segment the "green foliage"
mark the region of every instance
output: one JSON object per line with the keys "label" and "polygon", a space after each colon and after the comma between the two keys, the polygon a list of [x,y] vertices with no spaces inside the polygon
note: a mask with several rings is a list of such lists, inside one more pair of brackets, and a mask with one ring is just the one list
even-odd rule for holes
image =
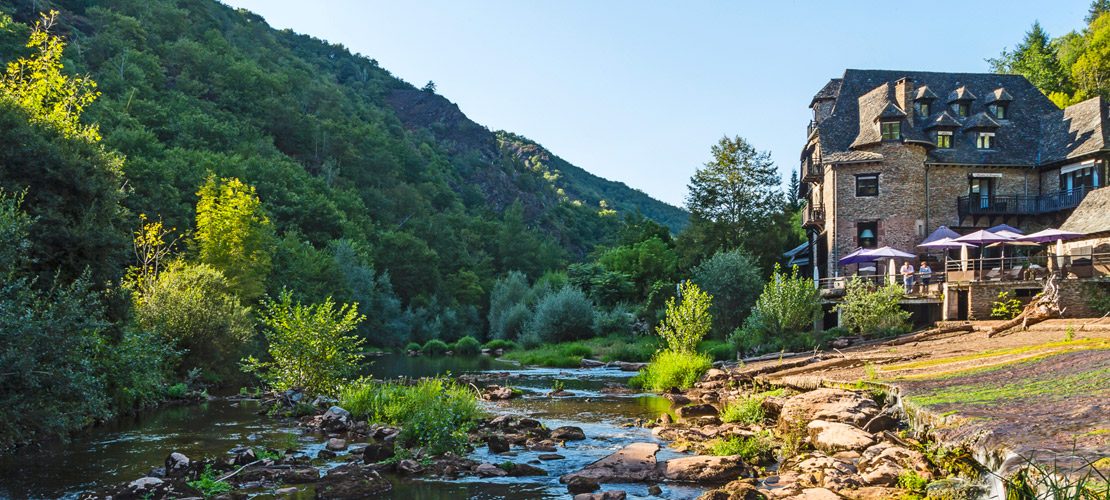
{"label": "green foliage", "polygon": [[1095,312],[1110,313],[1110,282],[1092,282],[1084,284],[1083,293],[1087,303]]}
{"label": "green foliage", "polygon": [[904,470],[898,475],[897,482],[898,487],[919,494],[924,494],[926,485],[928,484],[929,480],[919,475],[916,471],[907,469]]}
{"label": "green foliage", "polygon": [[423,354],[433,356],[441,356],[445,354],[449,347],[446,343],[438,339],[433,339],[426,342],[420,350]]}
{"label": "green foliage", "polygon": [[555,379],[552,385],[552,392],[556,392],[556,393],[564,391],[565,387],[565,383],[561,380]]}
{"label": "green foliage", "polygon": [[611,334],[626,335],[631,334],[633,324],[636,319],[635,315],[629,306],[622,304],[618,304],[608,309],[597,308],[595,315],[595,323],[599,334],[606,335],[613,335]]}
{"label": "green foliage", "polygon": [[364,340],[349,333],[365,318],[357,312],[357,304],[344,304],[337,307],[330,297],[321,303],[308,305],[293,301],[292,294],[286,290],[275,300],[265,300],[260,316],[264,325],[270,361],[260,361],[252,357],[245,359],[244,370],[259,373],[261,378],[278,390],[301,388],[312,394],[335,395],[348,376],[355,373],[362,356],[358,351]]}
{"label": "green foliage", "polygon": [[467,434],[481,416],[476,395],[469,387],[441,378],[420,379],[413,386],[399,383],[381,383],[370,380],[362,380],[344,387],[339,394],[340,405],[359,419],[365,418],[374,423],[381,423],[400,426],[402,431],[398,438],[398,445],[408,448],[421,448],[429,455],[438,455],[449,451],[461,456],[466,452]]}
{"label": "green foliage", "polygon": [[249,301],[262,295],[265,289],[264,283],[270,271],[274,240],[273,226],[263,210],[254,187],[245,184],[237,178],[218,179],[211,174],[196,195],[200,196],[196,208],[196,232],[194,236],[197,246],[197,255],[200,262],[208,264],[224,273],[237,295]]}
{"label": "green foliage", "polygon": [[609,270],[600,264],[593,262],[573,264],[567,267],[568,282],[584,291],[595,301],[600,305],[611,306],[637,298],[636,286],[629,275],[622,272]]}
{"label": "green foliage", "polygon": [[848,284],[844,300],[837,306],[841,311],[843,323],[851,330],[867,335],[873,335],[885,331],[904,328],[910,315],[909,311],[904,311],[898,306],[905,290],[895,282],[878,287],[854,277]]}
{"label": "green foliage", "polygon": [[1000,291],[996,301],[992,303],[991,317],[999,319],[1012,319],[1018,316],[1022,310],[1022,304],[1020,300],[1016,299],[1012,291]]}
{"label": "green foliage", "polygon": [[642,369],[630,384],[649,390],[661,392],[674,388],[685,389],[692,387],[712,365],[712,360],[709,355],[685,351],[673,351],[666,350],[655,353],[648,366]]}
{"label": "green foliage", "polygon": [[514,342],[501,339],[495,339],[486,343],[482,346],[484,349],[488,349],[492,351],[500,349],[506,351],[518,348]]}
{"label": "green foliage", "polygon": [[538,366],[568,368],[580,367],[582,358],[593,356],[593,351],[589,346],[578,342],[571,342],[558,344],[545,345],[532,349],[521,351],[515,351],[507,353],[504,358],[509,360],[516,361],[526,366]]}
{"label": "green foliage", "polygon": [[671,247],[660,238],[655,235],[650,238],[633,244],[615,247],[605,252],[598,258],[598,262],[605,270],[627,276],[633,283],[637,292],[637,298],[644,299],[650,291],[652,284],[658,281],[672,281],[675,277],[677,266],[677,255]]}
{"label": "green foliage", "polygon": [[481,354],[482,345],[476,338],[469,336],[464,336],[456,342],[452,350],[453,350],[456,355],[463,356],[476,356]]}
{"label": "green foliage", "polygon": [[693,281],[712,296],[713,302],[710,312],[712,313],[714,330],[719,338],[724,338],[727,333],[740,326],[745,317],[749,314],[758,296],[759,291],[763,286],[759,264],[743,250],[718,251],[692,270]]}
{"label": "green foliage", "polygon": [[100,96],[94,81],[86,76],[70,76],[63,73],[62,60],[65,43],[58,37],[51,34],[50,30],[55,27],[59,12],[51,10],[48,14],[43,14],[32,30],[26,47],[33,49],[33,56],[9,62],[4,74],[0,79],[0,95],[4,99],[17,104],[28,113],[32,121],[54,127],[67,137],[82,139],[89,142],[100,141],[98,126],[81,124],[80,118],[85,108]]}
{"label": "green foliage", "polygon": [[188,394],[188,388],[187,384],[183,383],[176,383],[166,388],[166,397],[173,399],[181,399],[185,398]]}
{"label": "green foliage", "polygon": [[271,460],[275,461],[279,460],[283,458],[283,454],[277,451],[261,447],[254,447],[253,450],[256,457],[261,460]]}
{"label": "green foliage", "polygon": [[761,326],[765,328],[768,334],[773,337],[778,337],[794,335],[811,330],[814,322],[821,314],[821,308],[818,291],[811,280],[799,275],[799,270],[796,265],[787,276],[776,263],[773,275],[764,288],[755,306]]}
{"label": "green foliage", "polygon": [[726,405],[721,413],[721,420],[726,423],[735,422],[749,424],[755,424],[762,423],[766,418],[766,414],[762,406],[762,402],[764,398],[756,396],[750,396],[742,399],[730,402]]}
{"label": "green foliage", "polygon": [[197,490],[206,498],[211,498],[223,494],[230,493],[232,489],[231,485],[225,481],[219,480],[219,475],[212,469],[210,464],[207,464],[204,470],[196,480],[189,481],[185,484]]}
{"label": "green foliage", "polygon": [[408,351],[420,351],[422,346],[418,343],[414,342],[411,342],[406,345],[405,350]]}
{"label": "green foliage", "polygon": [[746,437],[737,436],[726,439],[718,439],[709,443],[708,450],[711,455],[724,456],[740,456],[747,462],[757,464],[772,462],[773,442],[769,433],[765,431],[754,436]]}
{"label": "green foliage", "polygon": [[527,325],[521,342],[527,346],[534,346],[544,343],[552,343],[584,339],[593,336],[596,332],[594,305],[582,291],[570,285],[566,285],[557,291],[541,298],[536,304],[534,315]]}
{"label": "green foliage", "polygon": [[731,343],[726,341],[712,340],[704,340],[698,344],[697,351],[708,354],[713,359],[717,361],[722,361],[735,360],[737,351]]}
{"label": "green foliage", "polygon": [[709,311],[713,297],[700,289],[697,284],[687,281],[681,285],[682,300],[677,303],[673,297],[666,302],[666,317],[657,327],[656,331],[663,341],[664,347],[670,351],[685,353],[690,353],[694,352],[698,343],[709,333],[712,323],[712,316]]}
{"label": "green foliage", "polygon": [[494,282],[490,294],[490,305],[488,314],[489,334],[491,338],[511,340],[519,338],[527,321],[531,314],[525,300],[529,292],[527,278],[523,273],[512,271]]}
{"label": "green foliage", "polygon": [[101,338],[97,346],[96,360],[106,394],[115,413],[124,413],[154,406],[163,400],[166,384],[174,376],[174,369],[182,354],[163,337],[155,333],[128,327],[120,333],[118,339]]}
{"label": "green foliage", "polygon": [[144,293],[136,293],[133,297],[135,317],[142,328],[157,334],[183,353],[182,360],[184,367],[199,367],[210,373],[224,376],[233,373],[234,362],[242,355],[241,350],[254,333],[250,309],[243,306],[233,293],[230,284],[219,271],[205,264],[190,264],[177,261],[168,264],[153,280]]}

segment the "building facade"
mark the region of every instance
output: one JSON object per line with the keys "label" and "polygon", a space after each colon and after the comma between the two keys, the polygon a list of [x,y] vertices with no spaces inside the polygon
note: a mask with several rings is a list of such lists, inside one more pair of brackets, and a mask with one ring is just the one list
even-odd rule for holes
{"label": "building facade", "polygon": [[1089,192],[1107,185],[1110,108],[1102,98],[1094,98],[1060,110],[1021,75],[1009,75],[848,69],[841,78],[831,79],[810,101],[813,117],[801,155],[799,195],[808,202],[802,218],[809,237],[809,253],[816,277],[842,275],[836,261],[857,248],[887,246],[911,252],[934,228],[944,225],[963,233],[1004,223],[1029,231],[1060,225]]}

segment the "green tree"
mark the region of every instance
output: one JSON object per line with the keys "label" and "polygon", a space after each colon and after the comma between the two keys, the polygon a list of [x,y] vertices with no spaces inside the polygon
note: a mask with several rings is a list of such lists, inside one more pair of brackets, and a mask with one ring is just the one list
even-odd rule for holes
{"label": "green tree", "polygon": [[677,268],[677,255],[669,246],[655,235],[645,240],[634,244],[616,247],[605,252],[598,258],[598,262],[607,270],[621,273],[631,278],[638,291],[638,298],[644,299],[650,291],[652,284],[658,281],[670,281],[674,279]]}
{"label": "green tree", "polygon": [[1019,74],[1024,76],[1032,83],[1046,94],[1054,92],[1070,92],[1069,83],[1065,72],[1061,67],[1057,58],[1056,50],[1047,34],[1038,22],[1035,22],[1022,41],[1012,52],[1004,50],[1000,57],[988,60],[994,71],[998,73]]}
{"label": "green tree", "polygon": [[657,333],[663,341],[664,346],[667,351],[679,353],[694,353],[699,342],[708,334],[712,327],[712,316],[710,309],[714,297],[700,289],[698,285],[691,281],[687,281],[681,284],[681,301],[677,301],[672,297],[666,302],[666,317],[656,328]]}
{"label": "green tree", "polygon": [[337,307],[330,297],[321,303],[308,305],[293,301],[291,292],[284,291],[277,300],[268,300],[263,303],[261,319],[266,328],[265,333],[270,361],[260,361],[252,356],[244,360],[244,370],[258,374],[265,381],[278,390],[300,388],[312,394],[336,396],[345,381],[357,372],[358,364],[362,357],[358,350],[364,341],[359,336],[350,334],[366,317],[358,313],[358,304],[344,304]]}
{"label": "green tree", "polygon": [[866,335],[871,335],[897,331],[906,328],[911,313],[903,310],[899,305],[904,293],[903,287],[896,283],[889,283],[879,287],[854,277],[848,284],[844,300],[838,305],[843,323],[851,330]]}
{"label": "green tree", "polygon": [[570,285],[566,285],[554,292],[544,296],[536,303],[533,316],[526,326],[522,341],[526,345],[534,347],[542,343],[553,343],[584,339],[596,335],[595,312],[594,305],[582,291]]}
{"label": "green tree", "polygon": [[271,271],[273,246],[275,237],[273,228],[253,187],[245,184],[236,178],[218,179],[211,174],[197,194],[199,198],[196,209],[196,232],[194,237],[197,244],[199,261],[221,271],[227,278],[233,290],[246,301],[252,301],[263,294],[265,281]]}
{"label": "green tree", "polygon": [[777,264],[772,276],[765,286],[757,301],[753,314],[759,315],[761,324],[771,336],[780,337],[787,336],[810,330],[821,312],[819,293],[812,280],[799,275],[799,268],[795,265],[787,275]]}
{"label": "green tree", "polygon": [[711,310],[714,328],[717,337],[721,338],[739,326],[750,312],[763,286],[763,282],[758,264],[748,253],[742,250],[719,251],[692,270],[692,280],[703,290],[712,295],[713,301]]}
{"label": "green tree", "polygon": [[525,302],[529,292],[529,288],[526,277],[523,273],[512,271],[494,281],[489,298],[490,304],[488,314],[489,334],[490,338],[514,340],[518,338],[523,329],[524,323],[530,314],[528,306]]}
{"label": "green tree", "polygon": [[199,367],[209,374],[221,378],[235,374],[234,363],[241,355],[241,351],[254,332],[251,310],[241,304],[230,283],[220,271],[206,264],[188,264],[178,260],[166,265],[144,290],[134,295],[134,314],[140,326],[161,336],[182,352],[182,371]]}

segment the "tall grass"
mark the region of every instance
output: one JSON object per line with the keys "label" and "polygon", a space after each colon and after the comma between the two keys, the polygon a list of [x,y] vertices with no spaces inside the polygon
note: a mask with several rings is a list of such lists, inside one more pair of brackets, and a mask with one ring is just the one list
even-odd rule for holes
{"label": "tall grass", "polygon": [[629,385],[638,386],[646,390],[663,391],[673,388],[684,389],[691,388],[712,365],[712,359],[707,354],[687,352],[660,351],[652,358],[651,362],[629,381]]}
{"label": "tall grass", "polygon": [[765,412],[762,406],[763,397],[755,396],[751,396],[728,403],[724,408],[720,416],[722,422],[729,423],[739,423],[754,424],[763,422],[766,418]]}
{"label": "tall grass", "polygon": [[398,438],[398,444],[406,448],[422,448],[427,455],[438,455],[449,451],[461,454],[466,452],[467,434],[481,416],[475,392],[470,388],[443,378],[420,379],[412,385],[393,382],[386,383],[362,380],[344,387],[340,393],[340,404],[357,418],[364,418],[371,422],[400,426],[402,430]]}
{"label": "tall grass", "polygon": [[769,432],[765,431],[753,436],[744,437],[736,436],[726,439],[718,439],[709,443],[707,449],[710,455],[725,456],[738,455],[746,461],[754,464],[769,463],[773,458],[773,441]]}

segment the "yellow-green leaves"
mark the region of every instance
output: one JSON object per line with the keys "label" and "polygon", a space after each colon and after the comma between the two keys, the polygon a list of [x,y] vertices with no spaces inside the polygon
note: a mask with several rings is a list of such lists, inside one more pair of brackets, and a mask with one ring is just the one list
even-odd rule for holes
{"label": "yellow-green leaves", "polygon": [[93,142],[101,140],[96,124],[84,125],[80,123],[81,113],[101,94],[96,89],[96,83],[86,76],[71,76],[63,74],[61,59],[65,45],[61,38],[50,34],[59,12],[51,11],[35,24],[26,47],[34,49],[34,53],[29,57],[17,59],[8,63],[4,74],[0,79],[0,96],[17,104],[28,113],[32,121],[55,127],[66,136],[80,138]]}
{"label": "yellow-green leaves", "polygon": [[246,301],[251,301],[263,295],[265,281],[271,269],[271,256],[275,237],[272,225],[265,213],[253,187],[246,184],[235,178],[218,179],[211,175],[197,193],[200,198],[197,204],[195,241],[198,247],[199,260],[223,272],[238,295]]}
{"label": "yellow-green leaves", "polygon": [[712,316],[709,311],[713,297],[700,289],[697,284],[687,280],[681,286],[681,302],[676,302],[675,298],[668,299],[666,306],[666,317],[657,327],[657,333],[663,339],[666,351],[692,353],[696,351],[697,343],[711,330]]}

